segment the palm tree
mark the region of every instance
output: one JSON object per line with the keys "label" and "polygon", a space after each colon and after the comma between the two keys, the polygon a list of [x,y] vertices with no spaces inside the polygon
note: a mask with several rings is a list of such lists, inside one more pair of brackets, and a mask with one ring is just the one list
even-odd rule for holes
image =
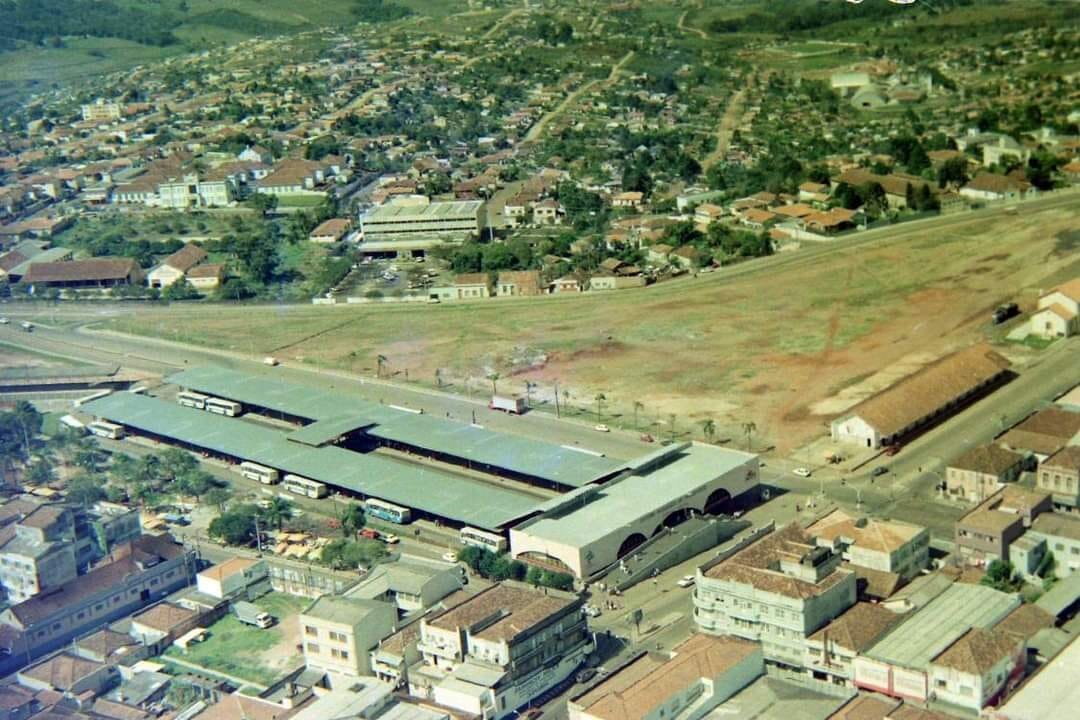
{"label": "palm tree", "polygon": [[275,496],[269,500],[269,502],[261,514],[262,518],[270,525],[276,529],[280,530],[285,520],[287,520],[293,515],[293,505],[289,500]]}
{"label": "palm tree", "polygon": [[387,362],[387,357],[382,354],[378,354],[376,359],[377,361],[377,378],[381,378],[384,368]]}
{"label": "palm tree", "polygon": [[675,437],[676,431],[676,414],[673,413],[669,415],[670,438],[673,443]]}
{"label": "palm tree", "polygon": [[602,419],[602,410],[603,402],[607,399],[603,392],[595,394],[597,418],[597,423],[600,423]]}
{"label": "palm tree", "polygon": [[638,412],[644,410],[644,405],[639,401],[635,400],[633,403],[634,422],[634,428],[638,430]]}
{"label": "palm tree", "polygon": [[492,372],[494,373],[490,373],[486,376],[488,380],[490,380],[492,384],[492,394],[497,396],[497,382],[500,378],[499,373]]}
{"label": "palm tree", "polygon": [[708,418],[702,421],[702,430],[704,438],[708,441],[711,442],[715,434],[716,430],[715,420]]}
{"label": "palm tree", "polygon": [[742,424],[742,429],[747,439],[747,451],[750,451],[751,447],[751,436],[757,431],[756,424],[752,421],[750,421]]}

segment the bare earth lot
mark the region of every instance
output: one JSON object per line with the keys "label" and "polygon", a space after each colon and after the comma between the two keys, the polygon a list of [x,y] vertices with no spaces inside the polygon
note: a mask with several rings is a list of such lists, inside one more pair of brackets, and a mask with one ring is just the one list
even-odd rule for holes
{"label": "bare earth lot", "polygon": [[[754,421],[759,439],[785,451],[822,432],[829,418],[890,381],[949,351],[990,336],[989,315],[995,305],[1013,298],[1030,310],[1039,291],[1080,272],[1080,256],[1057,245],[1056,234],[1078,226],[1074,202],[1069,207],[987,218],[977,213],[944,231],[913,229],[820,258],[797,256],[791,261],[768,260],[760,271],[726,278],[722,272],[640,290],[572,297],[491,300],[479,303],[417,307],[241,308],[196,306],[140,311],[136,316],[110,321],[109,328],[251,353],[374,375],[377,355],[386,356],[386,373],[434,386],[437,368],[455,391],[463,392],[466,377],[475,393],[490,392],[489,372],[500,373],[499,390],[523,390],[526,379],[539,384],[533,396],[550,399],[554,382],[570,393],[570,404],[595,410],[595,394],[603,392],[605,420],[615,413],[628,425],[637,401],[641,426],[675,417],[678,429],[699,435],[705,417],[717,421],[717,438],[738,438],[742,422]],[[1029,350],[1009,345],[1002,351],[1021,364]]]}

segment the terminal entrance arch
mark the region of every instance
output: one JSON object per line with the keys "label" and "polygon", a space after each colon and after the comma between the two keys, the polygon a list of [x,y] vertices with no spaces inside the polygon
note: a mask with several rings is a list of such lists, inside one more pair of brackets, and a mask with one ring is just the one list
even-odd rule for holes
{"label": "terminal entrance arch", "polygon": [[711,493],[706,500],[704,510],[705,514],[719,514],[725,511],[728,504],[731,499],[730,493],[726,489],[720,488]]}
{"label": "terminal entrance arch", "polygon": [[641,533],[634,533],[625,539],[620,546],[618,553],[618,557],[623,557],[631,553],[646,541],[646,536]]}

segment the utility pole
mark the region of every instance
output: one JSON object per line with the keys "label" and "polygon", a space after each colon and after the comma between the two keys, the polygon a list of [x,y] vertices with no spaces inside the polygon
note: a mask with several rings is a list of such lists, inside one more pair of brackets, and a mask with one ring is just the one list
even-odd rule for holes
{"label": "utility pole", "polygon": [[555,401],[555,405],[557,418],[561,418],[561,412],[559,400],[559,392],[558,381],[556,380],[554,381]]}

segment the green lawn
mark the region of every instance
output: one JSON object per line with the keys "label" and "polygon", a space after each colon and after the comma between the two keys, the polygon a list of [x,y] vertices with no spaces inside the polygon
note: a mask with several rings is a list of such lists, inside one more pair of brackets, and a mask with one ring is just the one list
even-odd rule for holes
{"label": "green lawn", "polygon": [[259,656],[280,644],[285,638],[282,621],[298,613],[310,603],[309,599],[274,592],[259,598],[255,603],[258,607],[274,616],[278,622],[269,629],[262,629],[241,623],[232,613],[210,626],[208,639],[202,643],[191,645],[186,652],[174,646],[165,653],[165,658],[174,657],[210,670],[234,676],[259,684],[271,685],[282,673],[260,663]]}
{"label": "green lawn", "polygon": [[324,195],[310,195],[296,194],[294,195],[278,195],[278,207],[317,207],[327,200]]}

